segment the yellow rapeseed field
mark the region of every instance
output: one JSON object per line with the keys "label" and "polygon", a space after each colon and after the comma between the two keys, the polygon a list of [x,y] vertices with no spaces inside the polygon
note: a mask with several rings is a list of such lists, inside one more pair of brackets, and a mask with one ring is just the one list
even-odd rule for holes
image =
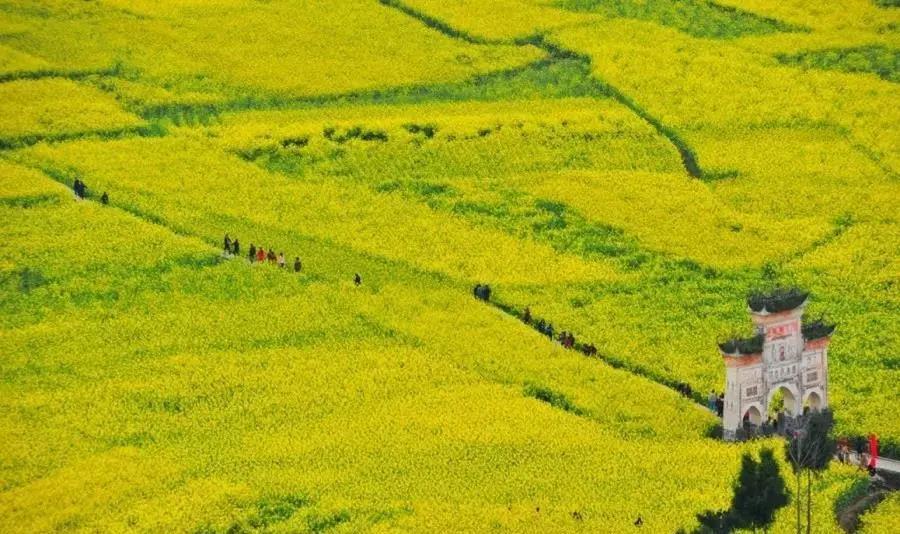
{"label": "yellow rapeseed field", "polygon": [[[672,388],[683,382],[698,396],[724,387],[724,368],[716,342],[728,335],[750,335],[745,297],[753,291],[793,285],[811,292],[808,315],[837,323],[829,354],[829,398],[839,436],[880,435],[884,454],[900,456],[898,329],[898,96],[892,51],[898,47],[896,11],[862,0],[836,6],[795,1],[467,0],[300,1],[190,0],[89,2],[0,0],[0,489],[0,532],[554,532],[693,531],[701,513],[727,509],[743,454],[773,447],[792,497],[769,531],[794,533],[797,496],[780,437],[730,444],[716,438],[717,416]],[[854,467],[833,465],[814,481],[813,532],[840,532],[835,513],[859,490],[866,477]],[[597,358],[567,349],[517,318],[525,310],[598,349]],[[892,497],[861,517],[864,532],[893,532],[897,501]],[[249,260],[251,246],[285,257],[286,266]],[[475,284],[490,284],[491,304],[472,298]],[[72,194],[76,180],[86,186],[84,199]]]}

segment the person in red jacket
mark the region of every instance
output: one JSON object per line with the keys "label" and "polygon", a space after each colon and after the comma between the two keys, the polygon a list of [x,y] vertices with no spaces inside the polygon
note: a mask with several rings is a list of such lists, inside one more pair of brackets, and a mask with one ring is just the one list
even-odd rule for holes
{"label": "person in red jacket", "polygon": [[256,259],[258,263],[262,263],[265,261],[266,257],[266,252],[264,248],[263,247],[259,247],[258,251],[257,249]]}
{"label": "person in red jacket", "polygon": [[868,467],[870,471],[871,471],[877,468],[878,450],[878,437],[873,433],[868,435],[869,443],[869,454]]}

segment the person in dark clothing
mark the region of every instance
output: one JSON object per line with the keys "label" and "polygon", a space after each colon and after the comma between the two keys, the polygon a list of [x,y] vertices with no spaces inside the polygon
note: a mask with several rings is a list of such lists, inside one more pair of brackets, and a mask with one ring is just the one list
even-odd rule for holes
{"label": "person in dark clothing", "polygon": [[529,307],[526,307],[523,312],[522,319],[523,323],[530,324],[532,320],[531,312]]}
{"label": "person in dark clothing", "polygon": [[539,319],[539,320],[536,325],[536,329],[542,334],[545,334],[546,330],[546,324],[544,320],[545,319]]}
{"label": "person in dark clothing", "polygon": [[301,261],[299,257],[295,257],[294,268],[294,272],[298,273],[301,272],[302,266]]}
{"label": "person in dark clothing", "polygon": [[356,273],[354,277],[354,283],[356,286],[360,286],[362,281],[361,277],[359,273]]}
{"label": "person in dark clothing", "polygon": [[109,197],[107,193],[108,192],[103,192],[102,196],[101,197],[101,203],[105,205],[108,205],[109,201]]}
{"label": "person in dark clothing", "polygon": [[719,395],[719,396],[716,401],[716,411],[719,418],[723,417],[724,409],[724,395]]}
{"label": "person in dark clothing", "polygon": [[473,291],[476,298],[484,301],[488,301],[490,299],[490,295],[491,291],[489,286],[485,284],[479,284],[475,286]]}
{"label": "person in dark clothing", "polygon": [[639,515],[638,517],[634,523],[635,526],[640,527],[643,525],[643,521],[641,517]]}
{"label": "person in dark clothing", "polygon": [[235,238],[232,244],[232,251],[235,256],[238,256],[240,253],[240,246],[238,238]]}
{"label": "person in dark clothing", "polygon": [[251,264],[255,261],[256,253],[256,247],[251,243],[248,254],[248,258]]}
{"label": "person in dark clothing", "polygon": [[552,340],[554,335],[554,329],[552,325],[552,323],[548,323],[547,327],[546,328],[546,333],[548,337],[548,338]]}
{"label": "person in dark clothing", "polygon": [[277,257],[274,251],[274,249],[270,249],[267,254],[266,259],[271,263],[276,263],[277,259]]}
{"label": "person in dark clothing", "polygon": [[223,250],[226,254],[230,254],[231,252],[231,240],[228,234],[225,234],[223,242]]}
{"label": "person in dark clothing", "polygon": [[76,195],[79,199],[84,199],[86,192],[86,185],[80,179],[76,179],[73,188]]}

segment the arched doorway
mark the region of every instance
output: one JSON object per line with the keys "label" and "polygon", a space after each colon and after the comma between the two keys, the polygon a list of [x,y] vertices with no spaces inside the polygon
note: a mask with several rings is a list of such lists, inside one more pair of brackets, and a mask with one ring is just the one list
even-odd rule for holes
{"label": "arched doorway", "polygon": [[805,402],[804,407],[814,412],[818,412],[822,406],[822,400],[820,396],[817,392],[814,391],[809,393],[807,397]]}
{"label": "arched doorway", "polygon": [[783,386],[779,386],[771,392],[767,405],[767,416],[777,419],[779,413],[783,413],[787,416],[792,416],[797,415],[797,400],[795,396],[788,387]]}
{"label": "arched doorway", "polygon": [[743,420],[744,424],[749,423],[755,426],[759,426],[762,422],[762,416],[759,410],[756,406],[751,406],[745,413],[743,416]]}

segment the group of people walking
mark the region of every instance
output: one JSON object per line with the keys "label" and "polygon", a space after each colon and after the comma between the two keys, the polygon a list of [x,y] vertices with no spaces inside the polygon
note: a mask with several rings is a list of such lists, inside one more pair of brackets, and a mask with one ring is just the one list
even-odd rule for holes
{"label": "group of people walking", "polygon": [[[74,181],[72,188],[76,198],[83,200],[87,197],[87,188],[86,184],[77,177]],[[109,198],[108,193],[104,191],[100,198],[100,202],[105,205],[109,203]]]}
{"label": "group of people walking", "polygon": [[711,390],[707,398],[707,405],[709,409],[719,417],[722,418],[724,413],[724,394],[718,394],[713,390]]}
{"label": "group of people walking", "polygon": [[[283,251],[276,254],[274,249],[267,250],[261,246],[257,248],[254,244],[250,244],[247,257],[249,263],[267,263],[274,264],[281,268],[287,268],[287,260]],[[239,257],[241,253],[241,246],[238,238],[231,239],[226,233],[223,240],[223,255],[228,258]],[[72,189],[77,199],[84,200],[88,196],[86,183],[76,177],[73,183]],[[302,263],[300,257],[296,255],[292,267],[294,272],[300,273],[302,269]],[[105,205],[109,203],[109,194],[104,191],[100,198],[100,202]],[[355,273],[353,280],[356,286],[361,285],[362,279],[360,273]],[[490,296],[490,287],[484,286],[486,290],[483,300],[488,300]],[[479,289],[476,294],[480,294],[483,290]]]}
{"label": "group of people walking", "polygon": [[[597,354],[597,348],[592,344],[578,344],[573,333],[567,331],[563,331],[556,335],[555,339],[563,348],[579,350],[586,355],[592,356]],[[554,340],[555,331],[552,323],[548,322],[541,318],[535,321],[532,315],[530,308],[526,306],[521,315],[521,320],[552,340]]]}
{"label": "group of people walking", "polygon": [[853,453],[857,454],[855,463],[860,470],[868,471],[870,475],[876,475],[878,456],[877,436],[870,434],[868,438],[868,444],[866,439],[862,437],[854,438],[852,444],[850,439],[846,437],[841,437],[837,440],[836,449],[836,455],[839,462],[843,464],[854,464]]}
{"label": "group of people walking", "polygon": [[[276,254],[275,249],[266,250],[262,245],[258,248],[251,242],[248,252],[247,258],[250,263],[268,263],[277,265],[280,268],[286,268],[286,258],[283,251]],[[231,239],[229,235],[225,234],[223,242],[223,254],[227,257],[239,257],[241,253],[241,246],[238,238]],[[299,256],[294,258],[293,267],[293,271],[299,273],[302,269],[302,263]]]}
{"label": "group of people walking", "polygon": [[[285,254],[283,251],[276,254],[275,249],[271,248],[267,250],[263,246],[257,247],[251,243],[248,250],[247,258],[250,263],[269,264],[277,265],[278,267],[283,269],[287,268],[287,262]],[[225,234],[223,241],[223,255],[228,258],[235,257],[240,257],[241,251],[240,243],[238,238],[231,239],[229,235]],[[291,267],[296,274],[302,272],[302,263],[299,256],[295,256]],[[362,279],[360,273],[355,273],[353,280],[356,286],[361,285]]]}

